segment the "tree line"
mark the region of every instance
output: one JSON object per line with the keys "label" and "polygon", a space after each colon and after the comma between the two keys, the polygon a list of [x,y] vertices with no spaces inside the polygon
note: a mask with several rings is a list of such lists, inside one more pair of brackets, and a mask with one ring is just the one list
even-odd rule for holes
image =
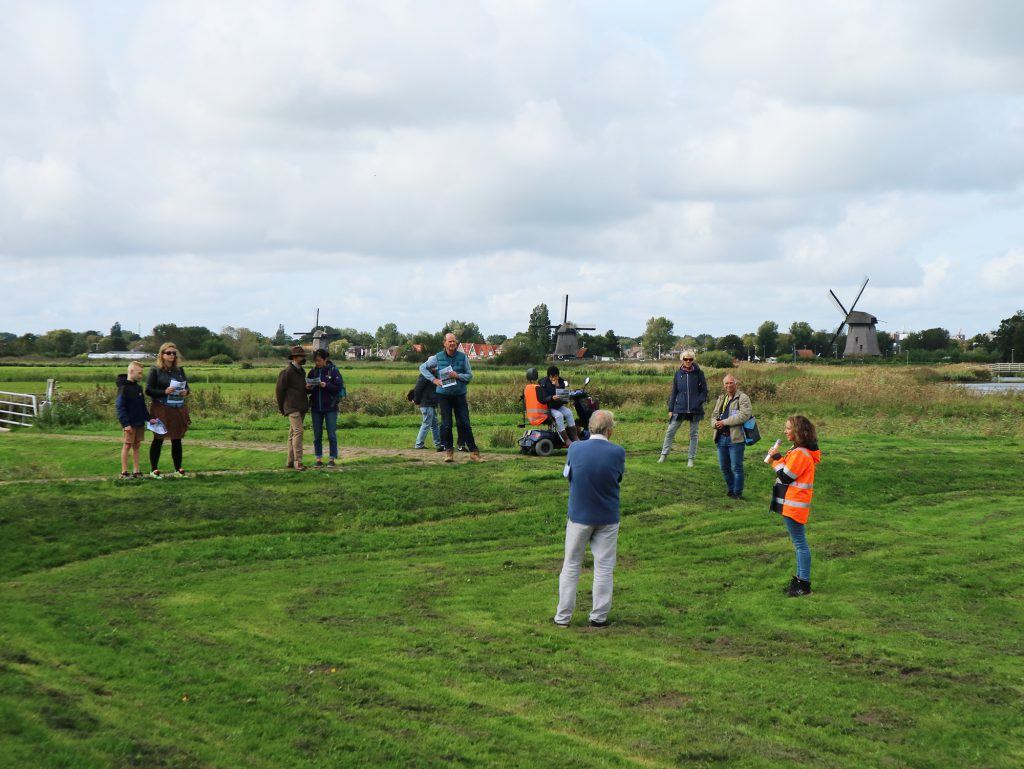
{"label": "tree line", "polygon": [[[204,326],[181,326],[171,323],[157,324],[146,337],[124,329],[116,322],[106,334],[93,330],[77,332],[66,329],[54,329],[41,335],[0,332],[0,357],[41,356],[71,358],[93,352],[136,350],[154,353],[164,341],[175,341],[186,358],[226,362],[282,356],[295,341],[310,342],[313,331],[296,336],[286,332],[282,324],[272,336],[248,328],[227,326],[216,333]],[[644,333],[638,337],[617,335],[611,328],[602,334],[579,333],[579,340],[588,357],[622,358],[639,346],[645,359],[671,357],[677,350],[688,347],[703,353],[718,351],[737,359],[790,358],[795,350],[811,350],[815,357],[840,357],[845,346],[845,334],[832,341],[833,331],[813,329],[808,322],[795,321],[783,332],[775,321],[765,321],[754,331],[716,336],[706,333],[676,335],[673,321],[661,316],[648,319]],[[502,346],[499,362],[517,364],[543,361],[554,349],[555,328],[545,303],[532,309],[526,329],[513,335],[493,334],[485,336],[477,323],[452,319],[437,331],[401,332],[395,323],[385,323],[372,332],[346,327],[325,326],[332,356],[343,358],[350,349],[359,348],[361,358],[391,357],[412,362],[420,361],[440,349],[443,337],[451,331],[462,341]],[[914,332],[899,340],[884,331],[878,332],[879,347],[884,358],[899,356],[918,363],[944,360],[986,362],[1020,360],[1024,355],[1024,309],[1001,321],[994,330],[964,340],[939,327]]]}

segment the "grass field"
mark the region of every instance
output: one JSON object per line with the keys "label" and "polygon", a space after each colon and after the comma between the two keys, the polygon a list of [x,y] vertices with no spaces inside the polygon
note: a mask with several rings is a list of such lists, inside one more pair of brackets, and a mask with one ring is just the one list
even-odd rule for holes
{"label": "grass field", "polygon": [[[340,766],[651,767],[1017,767],[1024,764],[1024,560],[1020,546],[1024,525],[1024,400],[1018,396],[965,396],[923,372],[866,369],[830,376],[780,367],[778,375],[742,372],[763,394],[754,404],[766,435],[778,432],[785,414],[803,410],[820,424],[823,453],[809,533],[815,594],[790,600],[779,592],[792,572],[792,551],[780,520],[765,511],[772,477],[755,449],[747,457],[747,503],[728,500],[706,438],[694,470],[676,461],[655,465],[663,427],[662,405],[645,388],[666,390],[666,375],[602,372],[594,378],[621,418],[615,437],[629,452],[611,629],[586,628],[590,572],[585,570],[576,620],[567,631],[552,626],[567,492],[559,459],[518,458],[512,449],[487,445],[516,421],[484,398],[474,420],[488,462],[439,465],[433,452],[408,452],[418,419],[411,413],[381,416],[356,411],[342,415],[343,470],[297,474],[280,470],[286,427],[278,416],[206,411],[186,438],[186,465],[198,473],[191,479],[124,483],[110,479],[117,469],[116,425],[110,419],[0,435],[0,767],[336,767]],[[363,387],[394,373],[366,370]],[[480,376],[480,389],[505,386]]]}

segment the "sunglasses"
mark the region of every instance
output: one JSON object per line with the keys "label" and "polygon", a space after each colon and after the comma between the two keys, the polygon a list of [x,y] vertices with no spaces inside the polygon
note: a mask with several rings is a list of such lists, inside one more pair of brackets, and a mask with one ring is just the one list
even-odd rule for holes
{"label": "sunglasses", "polygon": [[690,357],[686,357],[682,359],[685,362],[690,362],[694,361],[694,358]]}
{"label": "sunglasses", "polygon": [[173,351],[166,351],[162,354],[177,357],[178,353]]}

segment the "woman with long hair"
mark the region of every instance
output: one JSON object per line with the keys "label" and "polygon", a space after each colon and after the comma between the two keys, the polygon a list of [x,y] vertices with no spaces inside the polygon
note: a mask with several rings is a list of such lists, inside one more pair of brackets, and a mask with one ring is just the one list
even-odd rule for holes
{"label": "woman with long hair", "polygon": [[778,442],[766,459],[776,471],[776,480],[773,490],[770,510],[782,515],[795,550],[796,558],[796,573],[784,591],[790,598],[811,594],[810,572],[811,556],[805,531],[810,511],[814,485],[815,468],[822,461],[815,426],[803,415],[793,415],[785,421],[785,436],[794,446],[783,455],[777,451]]}
{"label": "woman with long hair", "polygon": [[164,439],[170,439],[174,476],[185,477],[186,473],[182,467],[182,440],[190,424],[190,419],[187,401],[189,390],[186,375],[181,365],[181,358],[177,344],[166,342],[160,346],[156,364],[150,371],[147,379],[146,392],[152,399],[150,415],[161,421],[166,429],[166,434],[154,434],[150,447],[151,478],[163,478],[158,467]]}

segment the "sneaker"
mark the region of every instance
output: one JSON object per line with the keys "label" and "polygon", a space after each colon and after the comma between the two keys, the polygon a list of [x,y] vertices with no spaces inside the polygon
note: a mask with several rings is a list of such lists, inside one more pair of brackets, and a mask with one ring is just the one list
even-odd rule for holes
{"label": "sneaker", "polygon": [[691,457],[687,463],[687,467],[689,468],[693,468],[694,466],[694,461]]}
{"label": "sneaker", "polygon": [[656,463],[663,463],[667,460],[667,455],[662,453]]}
{"label": "sneaker", "polygon": [[470,454],[470,460],[478,463],[483,462],[482,456],[479,451],[475,451]]}
{"label": "sneaker", "polygon": [[732,498],[736,498],[735,494],[731,490],[727,492],[727,497]]}
{"label": "sneaker", "polygon": [[126,480],[132,478],[131,474],[127,471],[122,471],[120,474],[119,478],[122,480]]}
{"label": "sneaker", "polygon": [[142,479],[144,476],[144,474],[140,472],[133,472],[131,477],[134,479]]}
{"label": "sneaker", "polygon": [[189,477],[188,476],[187,472],[180,468],[179,468],[174,471],[174,476],[181,478]]}
{"label": "sneaker", "polygon": [[317,468],[321,468],[325,465],[324,464],[322,460],[323,459],[317,458],[313,466]]}
{"label": "sneaker", "polygon": [[454,452],[448,449],[445,453],[445,457],[443,461],[446,463],[452,463],[454,460]]}
{"label": "sneaker", "polygon": [[421,444],[422,445],[414,445],[414,449],[423,450],[421,449],[426,449],[426,446]]}
{"label": "sneaker", "polygon": [[154,469],[149,475],[151,478],[158,479],[162,479],[163,476],[159,470]]}
{"label": "sneaker", "polygon": [[327,463],[328,467],[335,467],[336,465],[336,460],[332,458]]}
{"label": "sneaker", "polygon": [[444,446],[440,445],[436,445],[438,446],[435,446],[435,452],[439,453],[445,451]]}
{"label": "sneaker", "polygon": [[554,625],[560,628],[567,628],[571,625],[568,622],[564,623],[558,621],[554,619],[552,621]]}
{"label": "sneaker", "polygon": [[732,497],[738,501],[746,501],[746,498],[741,494],[743,493],[734,493]]}
{"label": "sneaker", "polygon": [[458,451],[463,452],[464,452],[468,451],[468,447],[464,444],[459,444],[458,447]]}
{"label": "sneaker", "polygon": [[597,628],[605,628],[609,627],[612,623],[608,620],[595,620],[591,619],[589,623],[590,627]]}
{"label": "sneaker", "polygon": [[811,594],[811,585],[809,581],[796,578],[796,584],[786,592],[789,597],[798,597]]}

